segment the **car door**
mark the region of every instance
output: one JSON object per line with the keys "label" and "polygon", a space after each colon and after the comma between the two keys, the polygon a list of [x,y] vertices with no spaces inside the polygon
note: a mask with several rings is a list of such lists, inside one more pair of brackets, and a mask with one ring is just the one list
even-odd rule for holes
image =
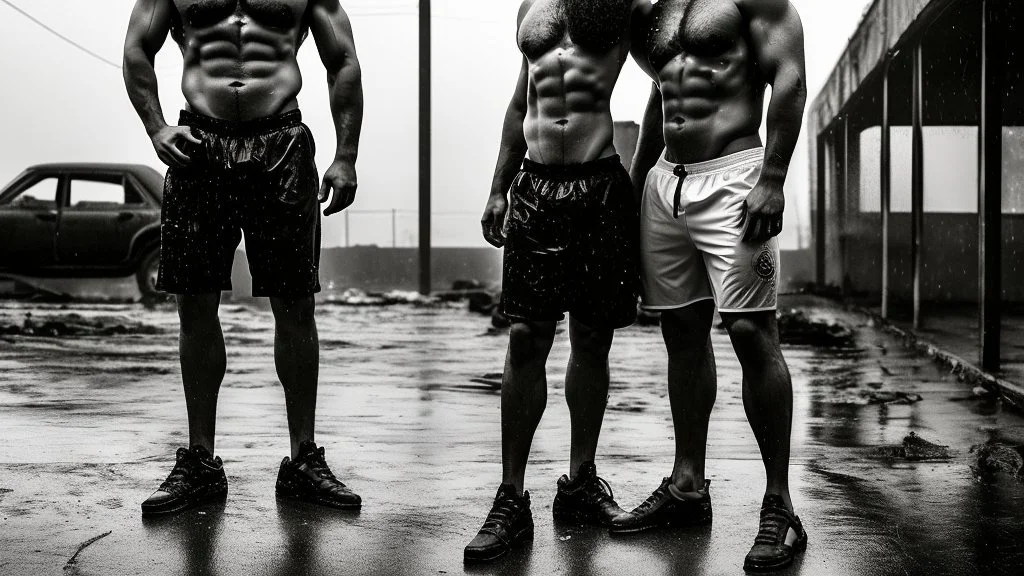
{"label": "car door", "polygon": [[146,213],[151,210],[134,186],[128,182],[124,174],[78,174],[72,173],[68,175],[67,194],[60,214],[57,240],[57,254],[61,266],[84,267],[107,267],[119,265],[127,260],[132,239],[139,230],[149,222]]}
{"label": "car door", "polygon": [[0,268],[17,273],[29,273],[47,268],[55,264],[55,244],[61,179],[55,175],[26,178],[12,187],[0,197]]}

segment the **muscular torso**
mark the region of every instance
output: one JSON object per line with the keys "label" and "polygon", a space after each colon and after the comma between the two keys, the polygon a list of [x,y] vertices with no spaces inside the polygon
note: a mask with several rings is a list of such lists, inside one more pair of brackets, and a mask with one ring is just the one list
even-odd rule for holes
{"label": "muscular torso", "polygon": [[308,0],[173,0],[178,12],[172,34],[181,48],[184,64],[182,90],[190,110],[221,119],[241,121],[277,114],[297,107],[296,97],[300,90],[302,81],[296,58],[298,47],[308,30],[305,15]]}
{"label": "muscular torso", "polygon": [[610,111],[610,96],[628,52],[628,0],[538,0],[524,17],[518,35],[519,46],[528,63],[529,80],[524,131],[531,159],[541,163],[559,165],[582,163],[613,155],[613,123]]}
{"label": "muscular torso", "polygon": [[668,160],[679,163],[692,163],[711,159],[761,145],[758,133],[762,119],[766,84],[758,72],[749,33],[749,25],[733,0],[661,0],[651,6],[644,0],[634,11],[633,32],[634,51],[638,61],[659,86],[663,100],[664,132]]}

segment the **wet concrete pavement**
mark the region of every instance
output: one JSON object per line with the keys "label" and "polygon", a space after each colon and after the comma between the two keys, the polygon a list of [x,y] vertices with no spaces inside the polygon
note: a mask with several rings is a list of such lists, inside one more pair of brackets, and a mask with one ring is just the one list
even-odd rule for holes
{"label": "wet concrete pavement", "polygon": [[[494,565],[465,569],[461,550],[480,526],[500,479],[499,392],[489,383],[501,368],[506,338],[460,307],[320,307],[318,314],[322,344],[318,437],[335,472],[364,497],[363,512],[351,515],[274,501],[276,468],[288,449],[283,399],[271,357],[272,321],[268,310],[230,303],[221,309],[229,353],[227,378],[221,394],[217,452],[225,461],[230,493],[226,506],[196,509],[170,519],[143,522],[137,506],[169,472],[175,447],[186,441],[173,308],[150,310],[131,305],[80,305],[73,310],[86,317],[115,317],[157,328],[152,334],[75,338],[0,336],[0,574],[572,574],[738,574],[755,533],[764,472],[740,402],[740,369],[723,331],[713,333],[719,369],[719,396],[710,431],[708,468],[716,516],[711,528],[612,539],[601,530],[553,524],[549,513],[557,477],[568,470],[568,417],[562,385],[569,344],[561,333],[550,361],[548,410],[538,432],[527,477],[537,526],[535,542]],[[1024,563],[1024,482],[1003,476],[981,483],[970,470],[970,447],[996,435],[1009,440],[1024,440],[1024,420],[970,389],[854,316],[819,303],[811,312],[857,325],[855,345],[837,350],[790,345],[784,350],[795,378],[793,499],[811,537],[808,552],[784,574],[1019,574]],[[672,430],[664,380],[665,356],[657,328],[635,327],[619,332],[612,353],[612,387],[597,467],[625,508],[641,502],[671,468]],[[896,445],[910,432],[951,449],[951,459],[913,462],[887,457],[878,448]],[[56,307],[0,304],[0,324],[69,313]],[[910,405],[866,405],[868,393],[899,390],[924,398]]]}

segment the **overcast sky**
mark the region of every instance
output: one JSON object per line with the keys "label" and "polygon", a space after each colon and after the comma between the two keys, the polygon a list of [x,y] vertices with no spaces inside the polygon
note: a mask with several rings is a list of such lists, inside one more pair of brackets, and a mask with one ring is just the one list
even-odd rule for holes
{"label": "overcast sky", "polygon": [[[5,79],[0,116],[0,181],[6,183],[29,164],[54,161],[140,162],[163,170],[125,93],[120,70],[67,45],[0,1],[0,77]],[[488,192],[504,113],[518,72],[520,55],[515,44],[515,20],[519,0],[434,0],[434,38],[434,240],[436,244],[480,246],[478,218]],[[366,105],[359,164],[360,192],[351,217],[351,242],[391,244],[391,209],[399,209],[396,234],[399,245],[416,244],[417,169],[417,2],[413,0],[342,0],[352,18],[363,75]],[[133,0],[10,0],[46,24],[117,65],[120,61],[124,34]],[[793,0],[803,18],[807,42],[808,84],[813,98],[832,68],[870,0]],[[327,100],[325,75],[311,38],[299,53],[304,77],[300,106],[319,143],[317,160],[321,172],[330,163],[334,137]],[[784,248],[796,248],[807,225],[807,150],[802,140],[787,185],[788,209]],[[613,114],[617,120],[640,121],[649,91],[650,81],[629,61],[613,97]],[[156,59],[163,106],[168,120],[174,122],[183,103],[180,91],[181,56],[170,39]],[[344,244],[343,216],[336,216],[324,224],[324,246]]]}

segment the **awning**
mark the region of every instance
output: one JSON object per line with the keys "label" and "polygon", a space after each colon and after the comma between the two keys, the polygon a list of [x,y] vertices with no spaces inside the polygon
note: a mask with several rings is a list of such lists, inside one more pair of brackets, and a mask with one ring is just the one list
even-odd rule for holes
{"label": "awning", "polygon": [[887,53],[898,48],[905,39],[911,35],[921,22],[931,20],[922,17],[926,12],[939,13],[955,0],[875,0],[867,10],[861,22],[822,90],[812,103],[808,126],[813,143],[821,129],[833,121],[862,84],[883,64]]}

